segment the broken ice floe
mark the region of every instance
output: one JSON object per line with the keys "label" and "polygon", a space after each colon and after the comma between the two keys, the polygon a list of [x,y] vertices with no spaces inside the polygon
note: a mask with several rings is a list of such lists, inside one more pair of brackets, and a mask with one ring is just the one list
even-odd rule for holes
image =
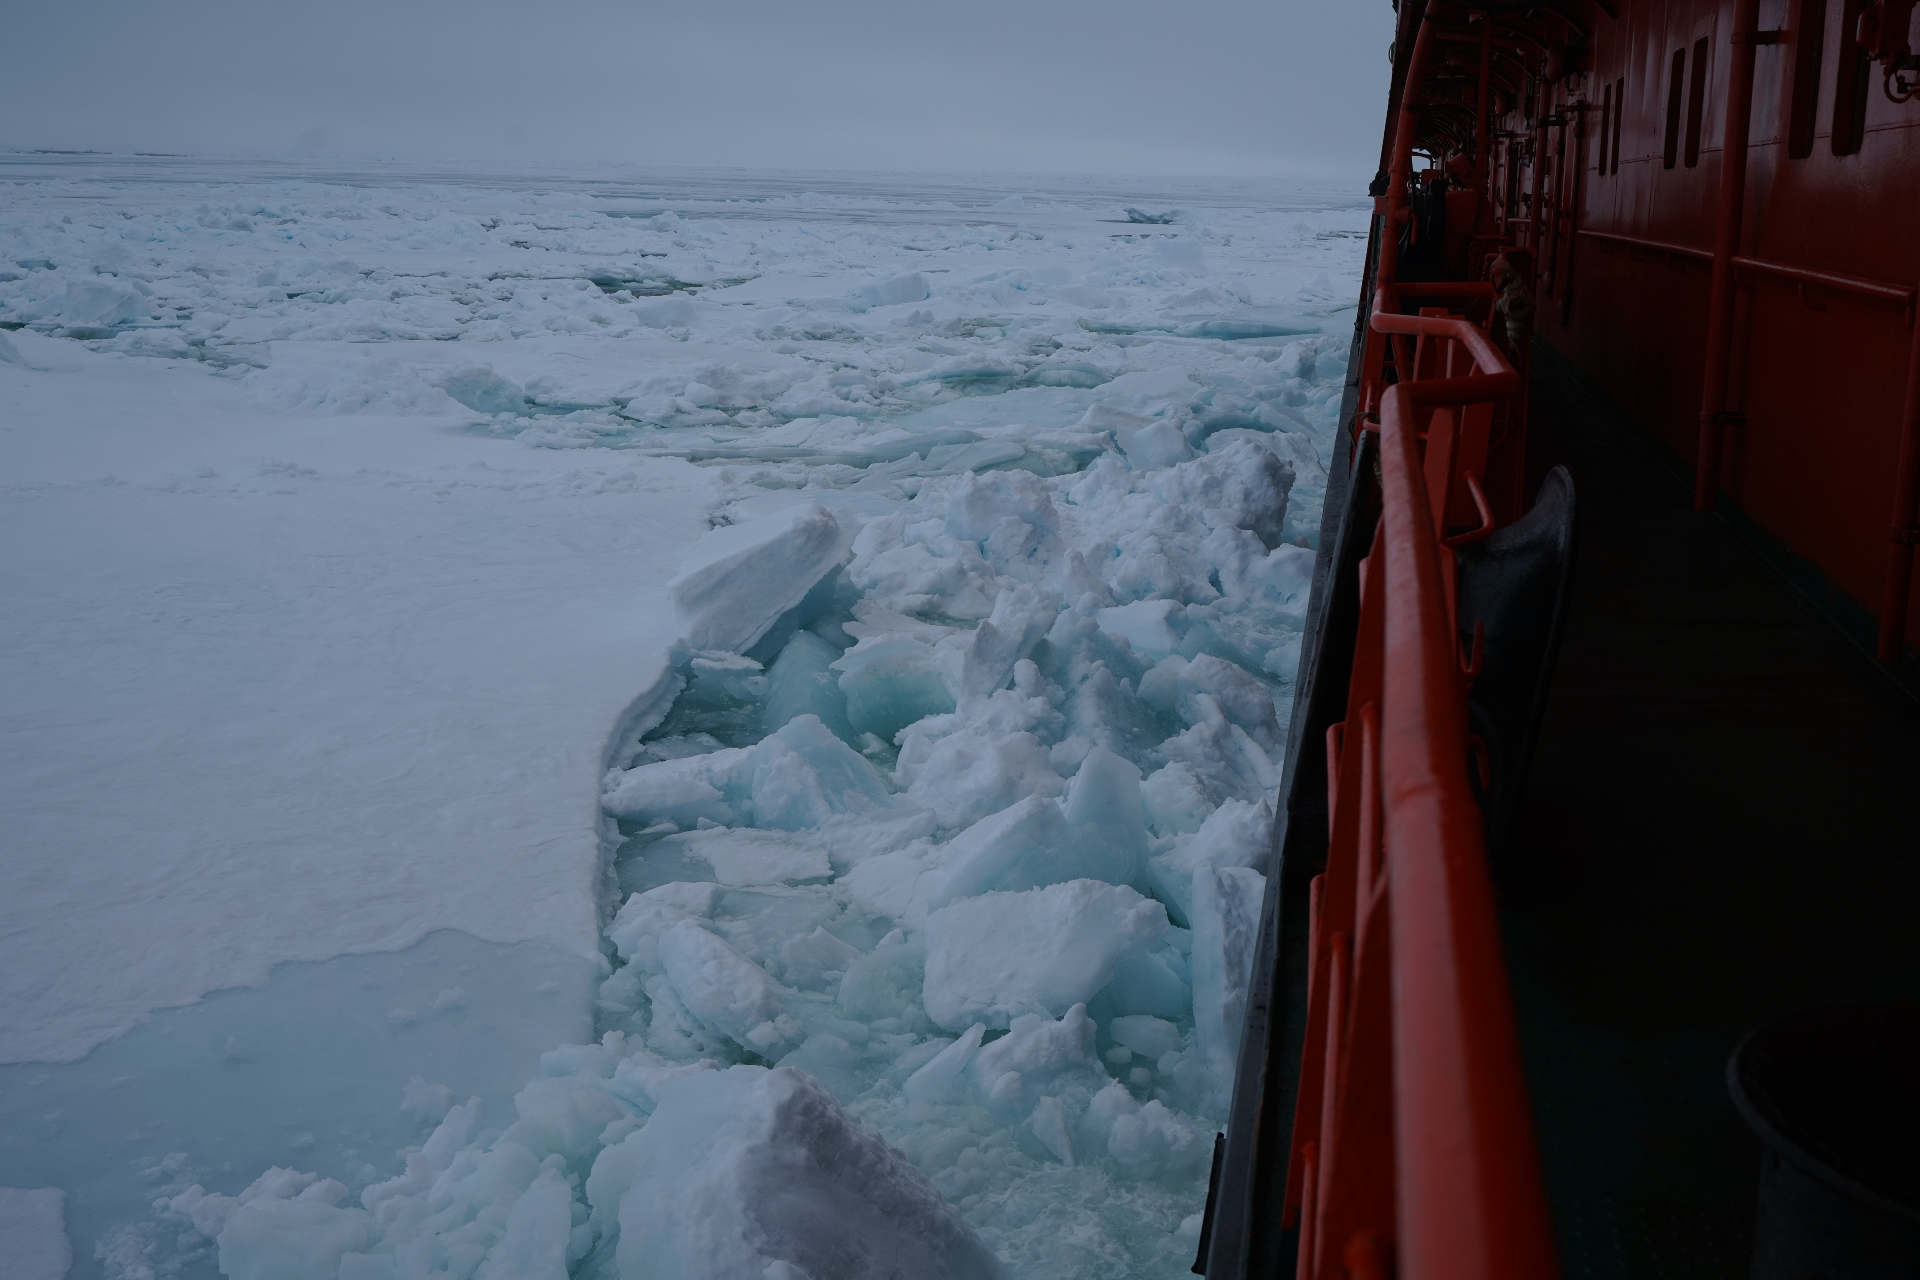
{"label": "broken ice floe", "polygon": [[1270,656],[1297,625],[1309,555],[1278,539],[1295,472],[1276,451],[1243,438],[1205,439],[1170,461],[1136,442],[1152,421],[1105,414],[1087,425],[1135,440],[1077,477],[1005,472],[930,478],[915,497],[881,513],[802,502],[715,532],[691,553],[671,591],[686,637],[673,704],[658,705],[607,780],[604,807],[631,835],[615,866],[630,893],[607,931],[619,965],[600,987],[601,1045],[559,1050],[516,1101],[520,1121],[489,1138],[456,1106],[402,1176],[349,1201],[339,1184],[274,1174],[232,1202],[186,1195],[174,1207],[218,1239],[230,1277],[274,1274],[275,1260],[302,1251],[330,1275],[413,1276],[473,1248],[487,1257],[481,1274],[615,1275],[646,1263],[663,1274],[863,1274],[876,1257],[927,1275],[993,1275],[994,1260],[966,1220],[978,1194],[1019,1198],[1068,1175],[1124,1199],[1190,1196],[1227,1101],[1267,862],[1282,740]]}
{"label": "broken ice floe", "polygon": [[[152,280],[158,319],[125,320],[111,350],[159,355],[151,334],[191,291],[209,319],[179,327],[177,356],[249,351],[248,394],[304,411],[480,414],[479,430],[554,447],[609,445],[724,464],[725,526],[689,559],[672,592],[686,640],[673,674],[635,709],[604,796],[623,839],[614,860],[613,970],[599,988],[600,1043],[550,1053],[505,1132],[488,1132],[423,1082],[408,1105],[450,1105],[403,1175],[356,1194],[308,1175],[268,1175],[242,1196],[175,1206],[231,1251],[231,1272],[383,1277],[464,1265],[477,1274],[613,1275],[644,1257],[668,1274],[862,1274],[778,1200],[788,1192],[853,1224],[841,1243],[920,1274],[985,1275],[983,1240],[1024,1274],[1058,1274],[1059,1221],[1122,1258],[1188,1253],[1212,1133],[1225,1106],[1306,596],[1339,348],[1306,305],[1257,308],[1199,227],[1077,247],[1046,241],[1052,261],[948,268],[940,257],[895,263],[811,232],[773,235],[749,254],[712,223],[667,214],[619,230],[660,240],[658,263],[565,268],[573,277],[405,283],[334,259],[283,263],[243,282]],[[568,213],[499,230],[557,262],[599,243],[585,218]],[[530,365],[511,345],[560,334],[625,343],[611,366]],[[1020,200],[1035,227],[914,231],[931,244],[1002,254],[1055,234]],[[808,260],[855,268],[815,292],[767,293],[766,265],[804,239]],[[488,341],[485,364],[451,344],[412,357],[353,348],[369,339]],[[0,291],[0,303],[52,319],[64,279]],[[663,295],[655,281],[723,285],[756,274],[753,284]],[[715,1230],[662,1233],[661,1224],[704,1215]],[[451,248],[487,238],[434,223]]]}
{"label": "broken ice floe", "polygon": [[627,1274],[644,1259],[661,1274],[865,1274],[875,1258],[928,1275],[994,1275],[995,1261],[971,1225],[980,1195],[1021,1198],[1068,1176],[1130,1201],[1190,1198],[1227,1102],[1266,872],[1283,731],[1275,699],[1312,557],[1281,538],[1295,470],[1267,444],[1225,433],[1157,453],[1139,438],[1164,421],[1110,409],[1085,424],[1126,443],[1077,476],[1045,477],[1020,471],[933,477],[892,509],[800,502],[713,533],[691,553],[670,590],[686,638],[677,673],[607,779],[604,807],[629,835],[614,869],[630,892],[607,931],[618,965],[599,988],[600,1045],[559,1050],[515,1101],[520,1119],[502,1134],[483,1135],[457,1106],[402,1174],[351,1201],[341,1184],[276,1172],[232,1200],[190,1191],[172,1207],[217,1239],[230,1278],[286,1274],[287,1256],[313,1259],[316,1275],[408,1277],[479,1250],[484,1274]]}

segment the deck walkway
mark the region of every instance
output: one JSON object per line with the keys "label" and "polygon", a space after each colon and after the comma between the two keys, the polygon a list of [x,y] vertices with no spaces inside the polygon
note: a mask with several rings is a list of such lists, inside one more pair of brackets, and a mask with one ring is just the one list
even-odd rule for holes
{"label": "deck walkway", "polygon": [[1691,510],[1687,478],[1651,438],[1596,395],[1549,352],[1535,361],[1530,465],[1534,478],[1561,461],[1575,471],[1581,522],[1570,617],[1536,756],[1500,884],[1522,1034],[1568,1280],[1745,1276],[1760,1152],[1728,1101],[1723,1074],[1729,1052],[1752,1025],[1811,1005],[1920,996],[1920,709],[1717,516]]}

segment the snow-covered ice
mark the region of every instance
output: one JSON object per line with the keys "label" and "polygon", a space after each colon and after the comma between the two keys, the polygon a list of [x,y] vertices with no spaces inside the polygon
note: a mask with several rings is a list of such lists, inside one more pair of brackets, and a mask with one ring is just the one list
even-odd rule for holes
{"label": "snow-covered ice", "polygon": [[22,1280],[62,1280],[70,1271],[72,1250],[65,1229],[65,1192],[58,1188],[26,1189],[0,1186],[0,1241],[5,1241],[8,1274]]}
{"label": "snow-covered ice", "polygon": [[5,485],[4,777],[10,894],[1,906],[0,1171],[0,1211],[65,1222],[76,1276],[545,1276],[1180,1275],[1191,1260],[1207,1160],[1230,1084],[1366,216],[1362,200],[1264,186],[724,173],[475,175],[0,155],[0,384]]}

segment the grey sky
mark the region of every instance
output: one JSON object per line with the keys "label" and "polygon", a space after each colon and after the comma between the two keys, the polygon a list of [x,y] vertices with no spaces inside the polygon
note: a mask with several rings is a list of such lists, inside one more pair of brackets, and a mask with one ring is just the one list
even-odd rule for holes
{"label": "grey sky", "polygon": [[803,167],[1240,175],[1370,175],[1378,154],[1392,17],[1388,0],[978,0],[942,5],[896,0],[705,0],[671,5],[650,0],[301,0],[0,0],[0,146],[276,155],[297,154]]}

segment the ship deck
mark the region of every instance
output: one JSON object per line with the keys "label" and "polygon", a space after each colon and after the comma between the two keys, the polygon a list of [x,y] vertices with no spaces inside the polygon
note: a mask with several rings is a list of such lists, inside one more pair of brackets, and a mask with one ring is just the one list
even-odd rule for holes
{"label": "ship deck", "polygon": [[1920,996],[1920,709],[1720,516],[1691,509],[1688,479],[1668,453],[1547,350],[1534,361],[1529,465],[1533,481],[1558,462],[1574,470],[1581,509],[1575,577],[1562,649],[1514,837],[1497,870],[1515,997],[1565,1277],[1745,1276],[1761,1152],[1728,1100],[1724,1065],[1741,1036],[1758,1023],[1814,1005]]}

